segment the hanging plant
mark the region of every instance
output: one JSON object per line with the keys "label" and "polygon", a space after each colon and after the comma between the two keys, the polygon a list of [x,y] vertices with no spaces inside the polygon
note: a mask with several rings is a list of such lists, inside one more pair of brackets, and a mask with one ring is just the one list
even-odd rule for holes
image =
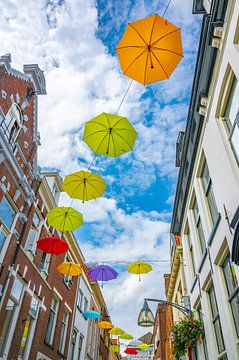
{"label": "hanging plant", "polygon": [[180,359],[180,357],[187,354],[188,349],[194,347],[196,344],[202,337],[204,329],[202,321],[198,319],[194,319],[194,313],[189,317],[181,320],[173,325],[171,332],[171,341],[175,357],[176,360]]}

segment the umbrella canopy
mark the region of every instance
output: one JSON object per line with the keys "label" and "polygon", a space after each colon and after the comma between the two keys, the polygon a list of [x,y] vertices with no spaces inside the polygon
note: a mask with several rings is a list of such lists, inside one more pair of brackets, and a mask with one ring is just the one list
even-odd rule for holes
{"label": "umbrella canopy", "polygon": [[84,138],[83,136],[84,141],[88,144],[95,153],[112,157],[116,157],[132,150],[137,136],[137,133],[126,117],[122,117],[120,116],[107,113],[103,113],[85,123]]}
{"label": "umbrella canopy", "polygon": [[84,318],[93,319],[99,319],[101,316],[101,314],[96,311],[92,310],[87,310],[89,311],[85,311],[82,315]]}
{"label": "umbrella canopy", "polygon": [[83,201],[83,202],[101,197],[106,188],[106,184],[102,178],[99,174],[95,174],[87,171],[80,171],[66,176],[62,186],[63,188],[71,198],[79,199]]}
{"label": "umbrella canopy", "polygon": [[126,348],[126,350],[124,352],[129,355],[137,355],[138,353],[138,351],[134,348]]}
{"label": "umbrella canopy", "polygon": [[114,345],[110,345],[109,350],[112,352],[119,352],[120,350],[120,346]]}
{"label": "umbrella canopy", "polygon": [[132,335],[124,333],[125,334],[119,335],[120,340],[121,339],[130,340],[134,338]]}
{"label": "umbrella canopy", "polygon": [[71,207],[58,207],[54,208],[48,212],[47,217],[48,224],[52,226],[62,232],[65,231],[72,231],[83,225],[83,215]]}
{"label": "umbrella canopy", "polygon": [[114,269],[107,265],[100,265],[96,266],[91,269],[90,270],[88,276],[93,279],[97,281],[108,281],[117,278],[118,274]]}
{"label": "umbrella canopy", "polygon": [[116,49],[119,58],[120,64],[124,74],[140,83],[144,85],[163,80],[168,79],[183,56],[182,44],[181,39],[180,29],[163,18],[156,14],[129,24]]}
{"label": "umbrella canopy", "polygon": [[105,321],[101,321],[98,325],[97,323],[97,327],[105,329],[111,329],[113,328],[113,324],[111,322]]}
{"label": "umbrella canopy", "polygon": [[37,241],[37,248],[49,254],[59,255],[68,251],[68,245],[66,241],[65,240],[54,237],[47,237]]}
{"label": "umbrella canopy", "polygon": [[109,334],[114,335],[118,335],[116,336],[123,335],[125,333],[124,330],[120,329],[122,328],[115,327],[113,328],[109,331]]}
{"label": "umbrella canopy", "polygon": [[147,350],[151,347],[147,344],[145,343],[141,344],[140,344],[136,346],[137,349],[146,350]]}
{"label": "umbrella canopy", "polygon": [[81,274],[82,273],[82,269],[81,269],[80,265],[76,264],[72,262],[63,262],[57,266],[57,270],[62,274],[68,276],[77,276]]}
{"label": "umbrella canopy", "polygon": [[132,347],[136,347],[141,344],[143,344],[143,342],[139,340],[134,340],[129,342],[128,346]]}
{"label": "umbrella canopy", "polygon": [[145,274],[151,271],[152,271],[152,266],[149,264],[145,262],[143,262],[137,261],[128,266],[128,272],[139,275],[139,279],[140,281],[140,276],[141,274]]}

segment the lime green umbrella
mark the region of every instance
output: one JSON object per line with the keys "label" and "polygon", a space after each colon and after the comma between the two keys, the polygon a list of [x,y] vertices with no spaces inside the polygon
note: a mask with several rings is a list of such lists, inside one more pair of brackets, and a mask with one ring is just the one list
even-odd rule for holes
{"label": "lime green umbrella", "polygon": [[82,170],[71,174],[66,176],[62,186],[69,196],[73,198],[78,199],[85,201],[95,199],[102,196],[104,191],[106,188],[106,184],[100,175],[85,171]]}
{"label": "lime green umbrella", "polygon": [[121,335],[119,335],[119,336],[120,339],[131,340],[135,338],[131,335],[126,333],[125,333]]}
{"label": "lime green umbrella", "polygon": [[109,334],[114,335],[118,335],[116,336],[123,335],[125,333],[124,330],[120,329],[122,328],[115,327],[113,328],[109,331]]}
{"label": "lime green umbrella", "polygon": [[55,208],[54,208],[48,212],[47,217],[48,224],[52,226],[62,232],[65,231],[72,231],[83,225],[83,215],[71,207],[57,207]]}
{"label": "lime green umbrella", "polygon": [[107,113],[102,113],[85,124],[84,136],[83,137],[84,141],[88,144],[95,153],[112,157],[116,157],[132,150],[137,136],[137,133],[126,117],[124,117]]}

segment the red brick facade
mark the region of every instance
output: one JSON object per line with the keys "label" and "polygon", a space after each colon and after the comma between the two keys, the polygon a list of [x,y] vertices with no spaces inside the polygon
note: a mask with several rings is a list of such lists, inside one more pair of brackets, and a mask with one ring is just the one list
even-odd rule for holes
{"label": "red brick facade", "polygon": [[[60,256],[51,256],[47,274],[42,273],[40,265],[43,252],[36,249],[35,256],[30,256],[25,246],[28,238],[35,211],[43,224],[39,236],[41,238],[53,233],[44,222],[49,206],[42,197],[45,185],[37,173],[36,154],[38,142],[36,124],[37,105],[36,94],[29,95],[29,89],[35,90],[35,83],[25,74],[19,73],[3,65],[0,58],[0,137],[0,207],[3,200],[9,202],[15,211],[15,217],[11,227],[7,228],[1,218],[2,214],[0,212],[0,227],[4,232],[6,238],[0,248],[0,283],[1,287],[0,310],[0,355],[4,359],[17,359],[21,348],[24,330],[33,296],[37,299],[39,304],[37,317],[34,323],[35,328],[33,334],[30,327],[29,336],[33,336],[30,346],[26,345],[29,352],[29,359],[47,358],[54,359],[67,358],[68,346],[70,342],[70,335],[77,288],[77,278],[74,278],[70,290],[63,281],[63,276],[56,271],[56,266],[64,260],[64,254]],[[13,142],[9,137],[6,126],[6,115],[14,102],[21,111],[21,128]],[[52,297],[55,292],[60,295],[58,311],[53,344],[50,346],[45,343],[46,334]],[[4,328],[9,310],[8,304],[14,281],[16,277],[23,286],[21,297],[8,327],[8,331],[4,333]],[[66,336],[64,354],[58,353],[63,314],[65,308],[69,309],[69,317]],[[37,356],[38,351],[43,355]],[[25,102],[27,106],[21,105]],[[7,345],[7,340],[11,341]]]}

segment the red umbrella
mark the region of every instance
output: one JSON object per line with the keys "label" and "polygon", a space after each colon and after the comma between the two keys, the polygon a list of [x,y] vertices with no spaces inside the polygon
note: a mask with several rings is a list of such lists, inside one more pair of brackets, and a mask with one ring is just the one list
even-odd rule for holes
{"label": "red umbrella", "polygon": [[44,238],[37,241],[37,247],[46,253],[57,255],[67,252],[68,248],[68,245],[66,241],[65,240],[54,237],[46,237],[48,238]]}
{"label": "red umbrella", "polygon": [[136,349],[134,348],[127,348],[124,352],[129,355],[137,355],[138,353]]}

